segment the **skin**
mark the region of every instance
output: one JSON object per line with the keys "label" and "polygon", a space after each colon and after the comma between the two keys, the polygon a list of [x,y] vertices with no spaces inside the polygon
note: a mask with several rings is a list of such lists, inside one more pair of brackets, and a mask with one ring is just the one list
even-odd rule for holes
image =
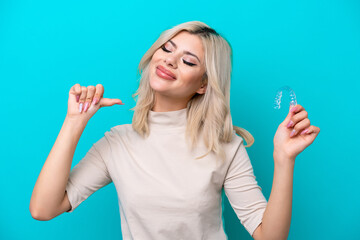
{"label": "skin", "polygon": [[[273,155],[274,159],[274,172],[273,185],[266,209],[264,213],[262,222],[253,233],[253,238],[257,240],[260,239],[287,239],[289,232],[291,220],[292,204],[293,180],[295,160],[298,154],[302,152],[306,148],[313,143],[320,131],[320,128],[309,124],[310,122],[307,112],[302,105],[297,105],[294,107],[289,109],[289,112],[284,121],[279,126],[275,134],[274,141],[274,151]],[[308,130],[307,134],[302,132]],[[290,134],[294,131],[294,135]]]}
{"label": "skin", "polygon": [[[65,191],[69,176],[74,153],[79,140],[86,126],[88,121],[100,107],[109,106],[116,104],[122,104],[121,99],[115,99],[103,98],[104,89],[102,85],[84,87],[79,84],[75,84],[69,91],[68,106],[68,110],[63,125],[57,138],[46,160],[37,180],[31,197],[29,209],[32,216],[35,219],[43,221],[49,220],[69,210],[71,207],[69,200]],[[80,107],[86,103],[85,110]]]}
{"label": "skin", "polygon": [[[253,234],[253,239],[287,239],[290,227],[292,206],[293,176],[296,157],[315,140],[321,129],[310,124],[307,111],[300,104],[290,109],[285,119],[278,127],[273,140],[274,146],[274,175],[272,189],[262,221]],[[188,102],[195,93],[204,94],[207,86],[201,81],[205,72],[204,61],[204,53],[201,38],[183,31],[171,39],[175,46],[168,42],[164,46],[167,52],[160,48],[154,54],[150,63],[150,85],[155,91],[155,104],[152,110],[160,112],[180,110],[186,107]],[[61,146],[70,141],[74,131],[70,128],[80,122],[84,129],[88,121],[99,108],[116,104],[123,104],[120,99],[103,98],[104,88],[101,84],[86,87],[75,84],[69,91],[68,110],[65,127],[63,135],[64,140],[60,139]],[[45,189],[49,185],[48,189],[61,189],[50,196],[59,196],[47,204],[49,209],[53,209],[52,205],[62,201],[68,174],[70,170],[72,155],[81,132],[80,130],[74,143],[67,150],[54,148],[48,162],[64,162],[64,152],[68,154],[68,165],[59,178],[63,180],[62,187],[54,187],[60,180],[54,181],[53,185],[48,184],[50,177],[59,172],[58,164],[49,165],[45,172],[51,173],[49,177],[41,176],[44,180],[37,183],[40,190],[34,191],[33,209],[36,209],[36,203],[41,201],[36,199],[46,199],[47,190],[41,193],[41,189]],[[166,80],[158,76],[155,72],[158,64],[175,74],[177,80]],[[43,216],[54,216],[68,209],[70,205],[66,197],[62,204],[63,208],[56,213],[48,213]],[[200,60],[183,52],[188,51],[196,55]],[[196,65],[190,66],[184,63],[184,60]],[[79,108],[81,104],[86,105],[85,109]],[[43,201],[37,205],[44,206]],[[41,217],[46,220],[50,217]],[[307,134],[302,132],[308,130]],[[33,210],[35,216],[37,211]],[[288,125],[291,120],[292,124]]]}
{"label": "skin", "polygon": [[103,97],[104,92],[104,88],[102,84],[98,84],[95,86],[91,86],[86,87],[79,84],[74,84],[76,85],[72,86],[69,92],[67,118],[79,119],[82,121],[86,122],[102,107],[112,106],[115,104],[125,105],[120,99],[112,99]]}
{"label": "skin", "polygon": [[[206,84],[203,84],[202,80],[205,72],[204,59],[204,52],[201,39],[196,35],[184,31],[179,33],[164,45],[165,49],[159,48],[154,54],[150,63],[150,85],[155,92],[155,102],[152,110],[158,112],[162,112],[179,110],[187,107],[187,103],[195,93],[204,94],[206,90]],[[167,80],[160,77],[156,74],[156,68],[159,64],[173,73],[176,77],[176,80]],[[197,56],[197,57],[185,53],[187,51]],[[190,66],[186,63],[184,61],[195,65]]]}
{"label": "skin", "polygon": [[[289,114],[279,126],[274,137],[274,151],[273,155],[275,163],[273,185],[267,207],[264,213],[262,224],[254,231],[253,235],[254,239],[287,239],[290,227],[292,206],[293,173],[296,156],[312,143],[320,131],[320,128],[310,125],[308,114],[301,105],[297,105],[289,110]],[[171,39],[178,47],[174,47],[170,42],[164,45],[169,52],[167,52],[160,48],[154,53],[150,66],[151,71],[150,80],[150,85],[156,92],[156,99],[153,111],[172,111],[185,108],[190,98],[196,93],[203,94],[206,90],[206,85],[201,85],[201,79],[205,70],[203,64],[204,54],[201,41],[196,35],[192,35],[186,32],[182,32]],[[158,64],[164,66],[177,76],[175,81],[169,80],[165,80],[157,76],[155,72]],[[190,51],[199,57],[200,61],[185,55],[184,50]],[[183,59],[194,63],[198,62],[201,65],[190,67],[183,63]],[[301,132],[305,130],[309,131],[306,134]],[[292,121],[291,125],[287,124]]]}

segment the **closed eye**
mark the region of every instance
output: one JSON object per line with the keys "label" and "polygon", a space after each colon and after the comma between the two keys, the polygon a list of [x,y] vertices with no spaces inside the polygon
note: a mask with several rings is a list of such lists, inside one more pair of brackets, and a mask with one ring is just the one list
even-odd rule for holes
{"label": "closed eye", "polygon": [[183,61],[184,63],[190,66],[192,66],[197,65],[192,63],[191,63],[184,60]]}
{"label": "closed eye", "polygon": [[[162,50],[168,53],[171,52],[171,51],[165,48],[165,45],[162,45],[161,48]],[[195,66],[196,64],[188,62],[184,60],[182,61],[187,65],[191,66]]]}
{"label": "closed eye", "polygon": [[168,52],[172,52],[168,50],[167,50],[163,44],[161,47],[163,51]]}

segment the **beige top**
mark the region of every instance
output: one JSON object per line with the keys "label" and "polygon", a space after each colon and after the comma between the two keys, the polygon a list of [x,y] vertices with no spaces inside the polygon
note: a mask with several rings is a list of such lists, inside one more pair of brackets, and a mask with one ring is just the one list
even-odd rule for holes
{"label": "beige top", "polygon": [[121,221],[121,228],[124,240],[145,240],[149,239],[162,240],[188,239],[197,240],[205,239],[210,240],[222,240],[227,238],[223,228],[222,215],[221,193],[223,188],[230,203],[242,224],[251,235],[261,222],[267,203],[261,188],[257,183],[250,160],[243,143],[243,139],[234,133],[232,142],[224,144],[227,156],[226,161],[222,164],[212,153],[201,159],[194,159],[207,152],[204,144],[201,140],[196,150],[191,151],[186,142],[185,136],[187,108],[181,110],[166,112],[149,112],[149,124],[151,132],[148,138],[143,138],[134,131],[131,124],[118,125],[107,131],[101,139],[93,145],[85,156],[71,171],[66,189],[72,208],[70,212],[97,190],[113,182],[117,191]]}

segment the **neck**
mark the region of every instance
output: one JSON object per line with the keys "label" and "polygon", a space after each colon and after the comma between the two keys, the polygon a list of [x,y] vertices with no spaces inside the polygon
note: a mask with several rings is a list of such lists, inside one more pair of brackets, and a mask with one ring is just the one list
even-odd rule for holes
{"label": "neck", "polygon": [[148,113],[148,121],[151,131],[162,132],[172,132],[177,131],[184,132],[187,124],[187,108],[186,108],[174,111],[161,112],[157,112],[150,110]]}
{"label": "neck", "polygon": [[156,93],[155,96],[155,102],[153,107],[151,110],[155,112],[164,112],[181,110],[182,109],[187,108],[187,104],[189,100],[190,99],[180,99],[172,98],[162,95]]}

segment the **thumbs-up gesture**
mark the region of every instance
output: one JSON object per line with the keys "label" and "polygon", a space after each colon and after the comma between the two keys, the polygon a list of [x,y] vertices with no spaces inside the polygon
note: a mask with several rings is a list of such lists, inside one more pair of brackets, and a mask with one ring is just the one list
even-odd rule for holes
{"label": "thumbs-up gesture", "polygon": [[72,118],[78,118],[83,119],[88,121],[101,107],[113,106],[114,104],[118,104],[123,105],[122,100],[118,99],[103,98],[104,88],[102,84],[97,84],[95,88],[95,86],[90,86],[86,87],[79,84],[74,84],[71,88],[69,92],[68,106],[67,117]]}

